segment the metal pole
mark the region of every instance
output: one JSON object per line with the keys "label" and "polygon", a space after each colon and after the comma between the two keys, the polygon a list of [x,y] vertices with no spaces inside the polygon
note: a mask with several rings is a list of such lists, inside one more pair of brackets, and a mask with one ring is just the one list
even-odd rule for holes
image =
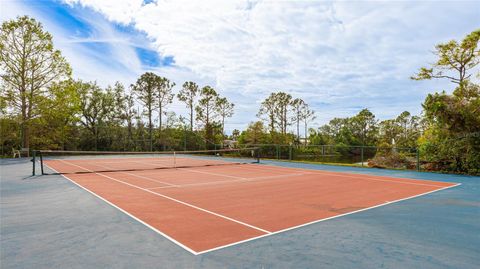
{"label": "metal pole", "polygon": [[39,151],[40,161],[41,169],[41,173],[42,175],[46,174],[44,172],[43,160],[43,156],[41,152]]}
{"label": "metal pole", "polygon": [[37,151],[33,150],[32,155],[32,159],[31,161],[33,162],[32,171],[32,176],[35,176],[36,170],[35,166],[36,160],[36,152]]}
{"label": "metal pole", "polygon": [[420,164],[419,155],[419,151],[417,147],[416,149],[416,167],[417,171],[420,171]]}
{"label": "metal pole", "polygon": [[364,163],[364,148],[362,145],[361,150],[361,166],[363,167],[364,166],[363,161]]}
{"label": "metal pole", "polygon": [[289,145],[289,160],[292,160],[292,145]]}

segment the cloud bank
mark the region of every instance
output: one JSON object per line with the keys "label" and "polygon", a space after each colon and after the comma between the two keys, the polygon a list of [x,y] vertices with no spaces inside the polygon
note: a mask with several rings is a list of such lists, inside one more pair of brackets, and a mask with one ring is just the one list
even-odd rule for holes
{"label": "cloud bank", "polygon": [[[476,2],[421,2],[309,1],[149,1],[131,0],[111,1],[99,0],[65,0],[68,10],[92,29],[88,35],[74,38],[62,28],[63,43],[68,51],[64,53],[74,60],[82,71],[82,76],[98,80],[98,64],[105,67],[102,80],[113,82],[121,75],[124,82],[132,83],[144,70],[152,70],[171,79],[180,85],[186,80],[197,81],[200,85],[210,84],[236,104],[236,115],[227,123],[227,130],[244,128],[248,122],[256,120],[255,115],[260,103],[271,91],[283,90],[307,101],[317,113],[317,126],[334,117],[350,116],[366,106],[382,119],[393,117],[403,111],[420,112],[420,104],[429,91],[452,88],[447,82],[413,82],[408,79],[419,67],[435,59],[430,53],[436,43],[461,38],[478,26],[480,5]],[[145,59],[155,57],[150,53],[138,52],[154,50],[160,59],[149,65]],[[175,104],[171,108],[183,114],[183,105]]]}

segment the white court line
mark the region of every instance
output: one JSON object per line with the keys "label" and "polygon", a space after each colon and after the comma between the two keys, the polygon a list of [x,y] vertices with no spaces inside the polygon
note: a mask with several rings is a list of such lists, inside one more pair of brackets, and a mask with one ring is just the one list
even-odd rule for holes
{"label": "white court line", "polygon": [[243,222],[214,212],[182,201],[162,194],[157,193],[141,187],[114,178],[100,173],[94,173],[96,174],[124,184],[144,191],[170,200],[187,206],[196,209],[216,216],[233,222],[261,231],[265,233],[271,233],[271,232],[252,225]]}
{"label": "white court line", "polygon": [[[192,168],[178,168],[178,170],[190,171],[191,172],[206,174],[211,175],[226,177],[242,180],[252,180],[256,178],[241,177],[235,176],[230,175],[221,173],[216,173],[203,171],[191,169]],[[281,175],[272,176],[258,177],[257,179],[266,178],[270,178],[281,177],[292,175],[300,175],[299,173],[295,173],[297,174]],[[301,175],[310,174],[308,172],[306,173],[301,173]]]}
{"label": "white court line", "polygon": [[[170,163],[168,162],[162,162],[158,163],[150,162],[138,161],[130,160],[128,161],[124,161],[118,162],[120,161],[112,162],[101,162],[99,163],[106,164],[117,164],[121,165],[127,163],[135,163],[152,166],[159,167],[159,165],[163,165],[160,167],[171,167],[167,165]],[[91,163],[89,160],[88,163],[83,163],[81,164],[94,165],[98,165],[96,164],[100,162],[95,162]],[[140,167],[139,169],[141,169]],[[173,162],[172,163],[173,165]]]}
{"label": "white court line", "polygon": [[[284,167],[268,165],[259,165],[251,166],[251,164],[246,164],[246,166],[242,166],[241,169],[247,169],[251,171],[257,171],[267,169],[273,170],[277,172],[278,168],[287,170],[292,171],[299,171],[306,170],[310,171],[303,174],[308,175],[308,174],[321,175],[329,175],[337,177],[345,177],[363,180],[367,180],[378,181],[393,183],[402,184],[417,185],[435,187],[443,187],[442,185],[430,184],[411,182],[401,181],[397,181],[394,179],[399,179],[401,180],[405,178],[397,178],[389,177],[392,179],[390,180],[375,178],[378,176],[374,176],[365,174],[358,174],[342,172],[337,172],[341,174],[332,173],[311,169],[306,168],[304,169],[302,168]],[[415,178],[411,180],[416,180]],[[387,177],[389,176],[384,176]]]}
{"label": "white court line", "polygon": [[147,177],[140,175],[135,174],[127,172],[119,172],[122,173],[133,176],[144,179],[149,180],[155,182],[161,183],[169,186],[170,187],[180,187],[180,185],[172,184],[167,182],[161,181]]}
{"label": "white court line", "polygon": [[104,174],[95,172],[75,164],[71,164],[73,165],[91,172],[95,174],[115,181],[124,184],[144,191],[150,193],[167,199],[184,205],[204,212],[208,213],[227,220],[243,225],[262,232],[267,233],[271,233],[271,232],[263,229],[235,219],[219,214],[214,212],[182,201],[165,195],[154,192],[145,188],[140,187],[109,176],[105,175]]}
{"label": "white court line", "polygon": [[[136,161],[132,161],[130,162],[137,163],[147,165],[158,167],[160,165],[162,165],[162,167],[173,167],[173,161],[171,162],[148,162]],[[169,166],[167,165],[171,164],[171,166]]]}
{"label": "white court line", "polygon": [[[115,173],[121,173],[133,176],[151,181],[167,185],[171,187],[179,187],[179,185],[177,185],[166,182],[161,181],[147,177],[123,171],[113,171],[116,169],[108,166],[96,164],[89,164],[91,165],[104,168],[106,169],[110,169]],[[72,163],[67,162],[64,160],[58,160],[65,163],[69,165],[73,165],[85,170],[86,168],[81,167]],[[87,170],[85,171],[93,172],[95,171]]]}
{"label": "white court line", "polygon": [[[124,159],[120,158],[116,159],[100,159],[102,158],[94,159],[77,159],[69,158],[67,159],[63,159],[61,160],[72,161],[78,161],[83,163],[81,164],[97,163],[101,162],[103,164],[119,164],[120,162],[122,163],[139,162],[143,159],[149,159],[146,161],[150,160],[150,158],[146,158]],[[161,160],[151,160],[156,162]]]}
{"label": "white court line", "polygon": [[[62,159],[59,159],[58,161],[71,166],[75,166],[80,168],[86,172],[91,172],[91,170],[81,167],[78,166],[72,163],[70,163]],[[52,170],[56,171],[55,169],[51,168]]]}
{"label": "white court line", "polygon": [[[211,185],[219,183],[223,183],[245,181],[254,181],[258,180],[267,179],[281,178],[293,176],[299,176],[307,174],[312,174],[308,172],[301,174],[300,173],[284,175],[280,175],[249,178],[245,177],[240,177],[219,173],[215,173],[184,168],[179,168],[177,169],[190,172],[199,173],[230,178],[234,178],[236,180],[228,180],[211,182],[201,183],[197,183],[178,185],[173,184],[138,175],[131,173],[120,171],[117,173],[122,173],[152,181],[168,185],[168,187],[163,186],[157,187],[145,188],[149,190],[160,189],[175,187],[197,186],[206,185]],[[114,168],[108,166],[96,164],[92,164],[92,165],[108,169],[114,170]],[[75,165],[67,162],[66,163],[70,165]],[[83,169],[85,168],[78,166]],[[94,172],[93,170],[89,172]]]}
{"label": "white court line", "polygon": [[398,202],[415,198],[443,190],[459,186],[462,183],[458,183],[458,184],[441,188],[436,190],[431,191],[408,197],[392,201],[366,208],[334,216],[322,219],[317,220],[299,225],[290,227],[285,229],[273,232],[263,235],[244,240],[229,244],[214,248],[198,252],[197,251],[197,255],[203,254],[214,251],[222,249],[228,247],[233,246],[265,237],[274,235],[303,227],[317,223],[337,218],[356,213],[380,207]]}
{"label": "white court line", "polygon": [[[296,168],[267,165],[258,165],[260,171],[264,168],[272,170],[277,170],[277,168],[288,170],[300,171],[305,170],[311,171],[311,174],[328,175],[339,177],[345,177],[364,180],[380,181],[400,184],[419,185],[434,187],[444,187],[441,185],[429,184],[412,182],[400,181],[395,181],[395,179],[404,180],[407,178],[397,178],[385,176],[381,176],[384,177],[390,178],[393,180],[380,179],[375,177],[380,177],[378,176],[363,174],[359,174],[344,172],[337,172],[340,174],[325,172],[318,170],[307,168]],[[422,179],[408,179],[406,180],[418,181],[422,181]]]}
{"label": "white court line", "polygon": [[[118,164],[120,160],[120,166],[122,163],[136,163],[149,166],[165,168],[176,168],[174,167],[175,165],[173,159],[170,159],[164,158],[169,161],[155,160],[142,161],[138,160],[132,160],[124,161],[120,159],[119,160],[119,161],[114,162],[100,162],[103,164]],[[84,164],[92,164],[90,163],[96,164],[95,160],[86,160],[88,161],[81,163]],[[228,162],[216,160],[218,165],[219,164],[228,164]],[[177,158],[177,162],[180,161],[189,160],[191,159],[181,158]],[[204,163],[209,164],[208,160],[200,160]],[[197,165],[201,167],[201,163]],[[194,160],[197,161],[198,163],[198,160]]]}
{"label": "white court line", "polygon": [[[195,255],[203,254],[240,244],[247,242],[274,235],[284,232],[296,229],[317,223],[341,217],[352,214],[361,212],[380,207],[399,202],[419,197],[450,188],[456,187],[461,185],[461,183],[454,185],[441,188],[427,192],[396,200],[391,201],[381,204],[366,208],[334,216],[327,218],[317,220],[299,225],[290,227],[285,229],[273,232],[270,232],[266,234],[248,239],[225,245],[197,252],[193,250],[172,238],[160,231],[139,219],[105,199],[98,195],[75,182],[67,177],[62,175],[66,179],[89,192],[99,198],[136,220],[173,242],[191,253]],[[54,169],[50,168],[51,169],[55,171]]]}
{"label": "white court line", "polygon": [[[145,161],[129,159],[115,159],[118,161],[111,161],[107,162],[99,160],[84,160],[80,159],[82,165],[91,165],[102,166],[97,163],[104,164],[118,164],[120,165],[130,163],[137,163],[139,164],[161,168],[173,167],[173,160],[169,159],[166,159],[170,161],[163,161],[155,159],[156,160],[151,160]],[[138,168],[141,169],[143,168]]]}
{"label": "white court line", "polygon": [[51,167],[47,165],[50,169],[57,173],[58,173],[64,178],[86,191],[105,202],[111,206],[117,209],[128,216],[149,228],[155,232],[163,236],[167,239],[194,255],[198,255],[199,253],[190,248],[164,233],[152,226],[131,214],[125,210],[124,210],[113,203],[102,197],[94,192],[79,184],[74,181],[66,176],[60,173]]}
{"label": "white court line", "polygon": [[[252,182],[267,179],[285,178],[299,176],[306,175],[304,174],[291,174],[287,175],[267,176],[263,177],[249,178],[234,180],[227,180],[208,182],[200,183],[196,183],[177,185],[176,187],[180,188],[194,186],[212,185],[229,183],[240,182]],[[156,189],[160,189],[171,188],[173,187],[165,186],[161,186],[163,187],[158,187],[146,188],[150,190]]]}
{"label": "white court line", "polygon": [[232,178],[240,180],[248,180],[248,178],[234,176],[228,175],[217,173],[208,172],[204,171],[200,171],[192,169],[182,168],[178,168],[178,170],[180,170],[192,172],[204,174],[219,176],[230,178]]}
{"label": "white court line", "polygon": [[[145,189],[151,190],[160,189],[164,189],[175,188],[177,187],[169,186],[162,186],[158,187],[153,187],[147,188]],[[178,185],[178,187],[182,187],[184,185]]]}
{"label": "white court line", "polygon": [[[87,158],[81,158],[79,155],[78,157],[64,156],[66,157],[61,159],[63,160],[72,161],[78,161],[87,163],[88,162],[93,162],[100,161],[104,162],[104,161],[108,160],[108,163],[118,163],[120,160],[128,162],[128,160],[132,160],[131,159],[123,158],[104,158],[106,157],[98,158],[91,158],[85,159]],[[145,159],[143,158],[134,158],[137,159]],[[59,159],[52,159],[55,160],[61,160]]]}
{"label": "white court line", "polygon": [[[167,185],[171,187],[179,187],[178,185],[172,184],[167,182],[161,181],[147,177],[140,175],[135,174],[123,171],[111,171],[117,173],[121,173],[136,177],[144,179],[155,182]],[[115,168],[110,167],[102,165],[95,165],[98,166],[103,167],[105,168],[114,170]]]}

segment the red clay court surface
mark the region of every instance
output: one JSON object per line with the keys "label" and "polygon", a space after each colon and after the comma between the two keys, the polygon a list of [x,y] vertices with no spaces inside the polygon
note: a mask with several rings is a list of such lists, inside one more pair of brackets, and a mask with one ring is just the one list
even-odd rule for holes
{"label": "red clay court surface", "polygon": [[[120,172],[111,172],[76,174],[64,175],[71,181],[94,194],[195,255],[200,254],[318,222],[411,198],[452,187],[459,184],[422,180],[418,180],[292,168],[253,164]],[[81,169],[85,171],[95,170],[115,164],[121,166],[122,160],[65,160],[44,161],[48,166],[59,172],[65,172]]]}

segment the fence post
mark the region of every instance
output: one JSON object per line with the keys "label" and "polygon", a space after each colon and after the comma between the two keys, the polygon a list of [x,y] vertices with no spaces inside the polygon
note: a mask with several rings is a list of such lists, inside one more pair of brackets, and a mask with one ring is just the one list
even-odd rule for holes
{"label": "fence post", "polygon": [[277,160],[281,159],[280,158],[280,147],[277,143],[275,146],[276,146],[276,152]]}
{"label": "fence post", "polygon": [[362,146],[361,149],[361,165],[363,168],[364,164],[364,146]]}
{"label": "fence post", "polygon": [[289,145],[289,160],[292,160],[292,145]]}
{"label": "fence post", "polygon": [[419,151],[417,147],[416,149],[416,167],[417,171],[420,171],[420,164],[419,155]]}
{"label": "fence post", "polygon": [[183,140],[184,144],[183,142],[184,146],[183,144],[184,151],[188,150],[186,149],[187,147],[187,134],[185,126],[184,127],[184,140],[183,138],[184,142]]}

